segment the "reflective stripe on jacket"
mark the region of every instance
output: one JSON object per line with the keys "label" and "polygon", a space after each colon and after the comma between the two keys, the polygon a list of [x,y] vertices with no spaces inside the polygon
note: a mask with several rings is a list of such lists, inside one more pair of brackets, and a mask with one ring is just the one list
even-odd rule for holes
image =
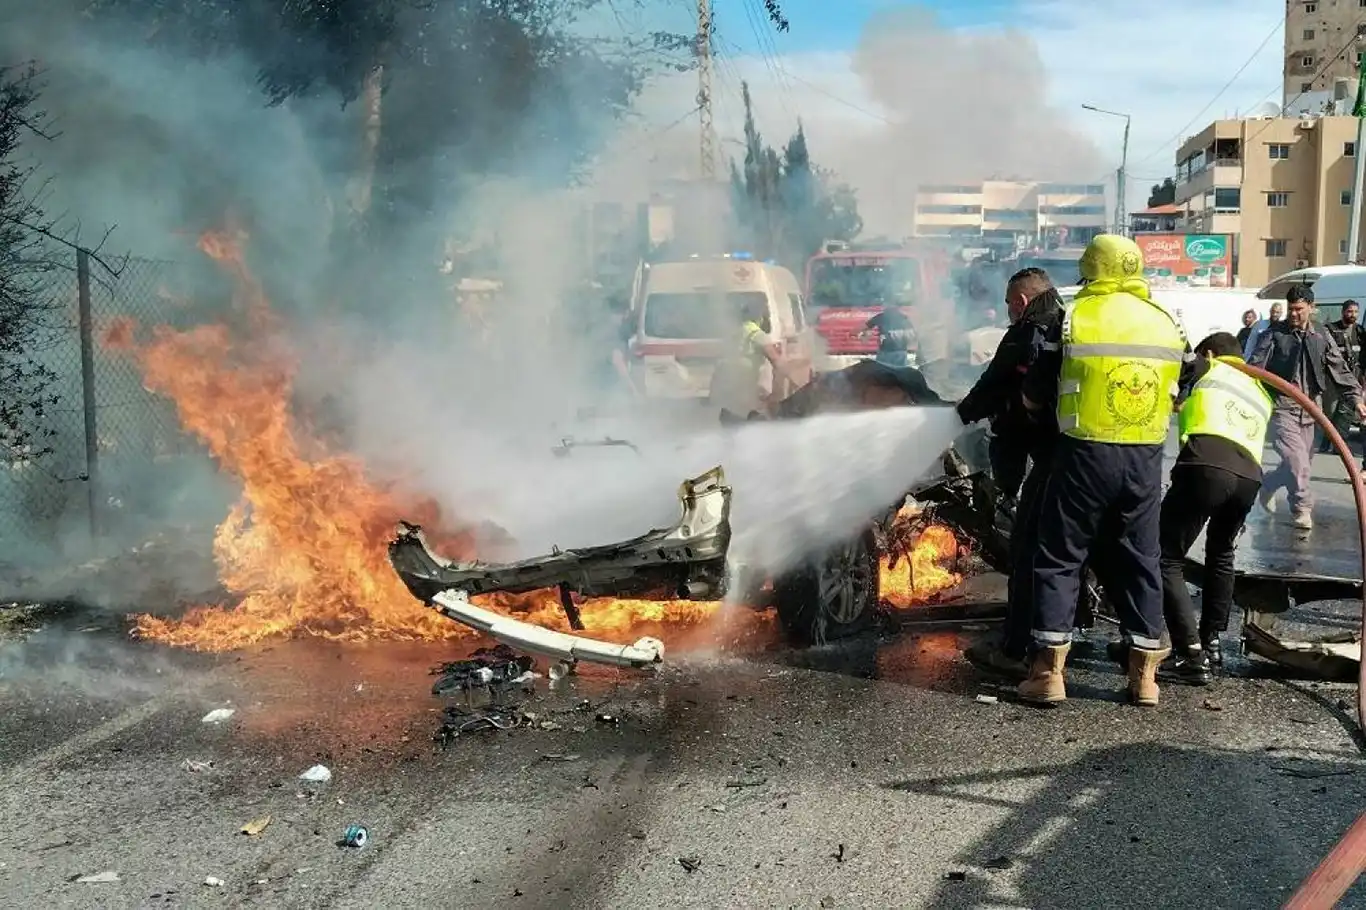
{"label": "reflective stripe on jacket", "polygon": [[1221,357],[1211,362],[1209,371],[1194,384],[1179,413],[1180,442],[1184,445],[1190,435],[1208,435],[1223,438],[1241,446],[1260,467],[1269,422],[1274,408],[1274,400],[1259,381],[1228,365],[1229,362],[1242,362],[1240,357]]}
{"label": "reflective stripe on jacket", "polygon": [[1171,314],[1147,297],[1146,285],[1138,281],[1117,282],[1099,281],[1084,286],[1064,315],[1058,409],[1059,426],[1064,434],[1087,441],[1127,444],[1161,444],[1166,438],[1187,344],[1181,326]]}

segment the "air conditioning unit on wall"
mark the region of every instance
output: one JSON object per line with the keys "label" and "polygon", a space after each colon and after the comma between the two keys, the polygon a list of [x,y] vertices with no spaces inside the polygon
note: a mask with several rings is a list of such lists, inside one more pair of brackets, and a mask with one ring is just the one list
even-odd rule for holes
{"label": "air conditioning unit on wall", "polygon": [[1303,269],[1308,268],[1310,264],[1307,259],[1297,259],[1294,264],[1294,269]]}

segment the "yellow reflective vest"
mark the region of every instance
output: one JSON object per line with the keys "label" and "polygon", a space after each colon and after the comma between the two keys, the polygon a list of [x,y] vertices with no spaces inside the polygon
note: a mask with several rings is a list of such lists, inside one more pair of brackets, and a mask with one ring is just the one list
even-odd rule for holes
{"label": "yellow reflective vest", "polygon": [[1241,446],[1260,467],[1269,422],[1274,408],[1274,400],[1259,381],[1228,365],[1229,362],[1243,362],[1239,357],[1220,357],[1211,362],[1209,371],[1196,382],[1178,414],[1180,440],[1183,446],[1191,435],[1209,435],[1226,439]]}
{"label": "yellow reflective vest", "polygon": [[1146,284],[1134,282],[1131,289],[1116,282],[1099,281],[1084,286],[1064,316],[1062,339],[1062,362],[1057,410],[1060,429],[1068,436],[1087,441],[1124,444],[1161,444],[1166,440],[1187,343],[1179,323],[1170,313],[1146,297]]}

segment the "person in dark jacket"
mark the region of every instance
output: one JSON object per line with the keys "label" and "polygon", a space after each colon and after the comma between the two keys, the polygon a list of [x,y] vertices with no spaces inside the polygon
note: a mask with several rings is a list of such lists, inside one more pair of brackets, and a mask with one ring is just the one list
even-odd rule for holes
{"label": "person in dark jacket", "polygon": [[[1366,407],[1362,402],[1358,379],[1346,366],[1341,351],[1329,335],[1311,322],[1313,295],[1308,286],[1294,286],[1287,294],[1287,319],[1272,324],[1258,339],[1247,363],[1263,368],[1296,386],[1312,399],[1320,397],[1330,386],[1334,387],[1349,409],[1361,419],[1366,419]],[[1275,495],[1282,487],[1286,487],[1295,528],[1308,531],[1313,527],[1312,510],[1313,498],[1309,483],[1311,458],[1314,450],[1315,425],[1312,417],[1289,396],[1273,391],[1276,404],[1270,427],[1273,447],[1282,461],[1265,476],[1258,501],[1268,513],[1276,510]]]}
{"label": "person in dark jacket", "polygon": [[[1337,345],[1343,356],[1344,363],[1350,372],[1361,381],[1361,352],[1366,343],[1366,330],[1359,323],[1359,304],[1350,298],[1343,303],[1340,319],[1326,324],[1324,329]],[[1324,410],[1344,440],[1348,440],[1350,427],[1356,422],[1356,415],[1346,406],[1346,402],[1338,396],[1331,384],[1324,392]],[[1322,434],[1319,449],[1321,454],[1332,450],[1326,434]]]}
{"label": "person in dark jacket", "polygon": [[1249,309],[1244,312],[1242,316],[1242,327],[1237,334],[1236,337],[1240,352],[1245,349],[1248,340],[1258,319],[1257,313],[1254,309]]}
{"label": "person in dark jacket", "polygon": [[[992,432],[990,455],[997,490],[1009,497],[1019,496],[1011,538],[1011,570],[1008,582],[1008,612],[1002,639],[977,642],[964,651],[966,658],[983,669],[1022,679],[1027,672],[1026,658],[1030,642],[1033,612],[1031,565],[1041,497],[1058,432],[1051,420],[1039,421],[1025,413],[1020,390],[1025,375],[1039,355],[1046,335],[1061,323],[1065,305],[1045,271],[1031,267],[1015,273],[1007,284],[1006,301],[1012,324],[1001,341],[991,362],[967,396],[956,407],[964,424],[990,419]],[[1032,464],[1025,477],[1026,463]]]}

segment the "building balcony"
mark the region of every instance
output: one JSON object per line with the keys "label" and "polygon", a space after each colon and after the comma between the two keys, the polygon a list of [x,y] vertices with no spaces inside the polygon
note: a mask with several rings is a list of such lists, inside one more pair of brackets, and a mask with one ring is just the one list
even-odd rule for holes
{"label": "building balcony", "polygon": [[1241,186],[1242,172],[1241,164],[1235,160],[1230,164],[1222,160],[1211,166],[1205,167],[1197,172],[1191,174],[1189,179],[1184,182],[1178,181],[1176,186],[1175,201],[1180,205],[1193,197],[1201,195],[1217,186],[1228,187]]}

